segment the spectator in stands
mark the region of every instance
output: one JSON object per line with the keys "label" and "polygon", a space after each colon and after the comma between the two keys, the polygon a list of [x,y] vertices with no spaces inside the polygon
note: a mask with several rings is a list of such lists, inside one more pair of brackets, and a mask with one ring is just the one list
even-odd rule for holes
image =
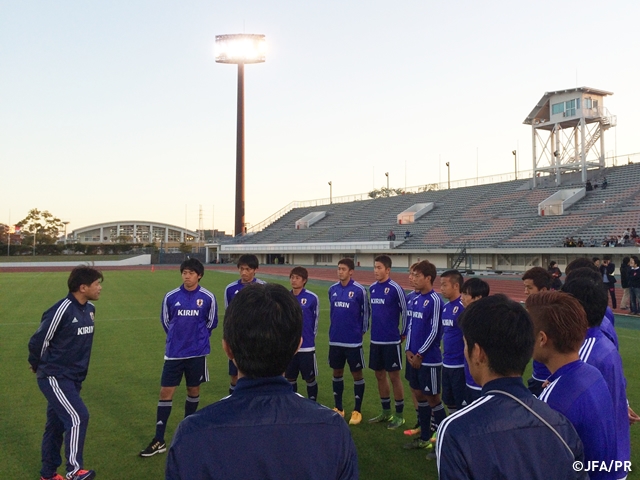
{"label": "spectator in stands", "polygon": [[583,240],[579,237],[577,241],[577,247],[581,248],[585,247]]}
{"label": "spectator in stands", "polygon": [[396,237],[395,232],[394,234],[393,230],[390,230],[387,239],[390,241],[395,241]]}
{"label": "spectator in stands", "polygon": [[616,280],[614,275],[615,271],[615,264],[611,260],[611,255],[605,255],[602,262],[600,266],[600,272],[605,289],[609,294],[611,298],[612,308],[615,309],[617,308],[617,304],[615,292],[615,286]]}
{"label": "spectator in stands", "polygon": [[638,235],[635,228],[631,228],[630,236],[634,241],[637,237],[638,239]]}
{"label": "spectator in stands", "polygon": [[594,237],[591,237],[589,241],[589,247],[595,247],[596,245],[596,241]]}
{"label": "spectator in stands", "polygon": [[[600,266],[600,262],[601,264],[599,257],[593,257],[592,260],[592,262],[599,270]],[[566,271],[565,272],[566,274]]]}
{"label": "spectator in stands", "polygon": [[630,232],[629,228],[627,228],[623,231],[622,236],[625,241],[625,244],[630,238]]}
{"label": "spectator in stands", "polygon": [[406,230],[404,238],[407,239],[411,237],[412,236],[409,230]]}
{"label": "spectator in stands", "polygon": [[602,181],[601,186],[602,189],[606,189],[608,185],[608,181],[606,177],[604,177]]}
{"label": "spectator in stands", "polygon": [[629,273],[629,269],[630,257],[626,256],[622,258],[622,263],[620,267],[620,271],[621,285],[623,289],[623,296],[620,303],[620,310],[628,310],[630,305],[630,298],[629,279],[628,277]]}
{"label": "spectator in stands", "polygon": [[552,290],[559,290],[562,286],[562,282],[560,279],[562,275],[561,271],[557,265],[557,262],[551,261],[548,268],[548,271],[552,278],[552,282],[551,287]]}
{"label": "spectator in stands", "polygon": [[587,180],[586,185],[586,191],[593,191],[593,186],[590,181],[591,180]]}

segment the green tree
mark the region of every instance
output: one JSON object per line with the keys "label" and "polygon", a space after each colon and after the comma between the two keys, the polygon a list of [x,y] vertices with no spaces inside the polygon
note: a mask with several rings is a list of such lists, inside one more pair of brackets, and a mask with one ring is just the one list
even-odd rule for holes
{"label": "green tree", "polygon": [[184,242],[182,242],[179,246],[179,251],[184,254],[190,254],[192,251],[192,247],[187,244]]}
{"label": "green tree", "polygon": [[24,238],[23,243],[29,244],[33,245],[34,235],[35,235],[36,244],[55,244],[58,239],[60,232],[65,227],[60,219],[56,217],[48,211],[41,211],[35,208],[30,210],[25,218],[15,225],[22,227],[22,231],[29,235]]}

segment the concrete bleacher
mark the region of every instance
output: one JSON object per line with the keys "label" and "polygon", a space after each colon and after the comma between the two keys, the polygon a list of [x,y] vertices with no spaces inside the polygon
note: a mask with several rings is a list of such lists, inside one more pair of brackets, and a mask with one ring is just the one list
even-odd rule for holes
{"label": "concrete bleacher", "polygon": [[[605,236],[620,235],[625,228],[638,227],[640,220],[640,163],[589,172],[589,178],[600,185],[605,175],[608,181],[607,189],[598,188],[587,193],[586,197],[574,204],[569,212],[563,216],[539,217],[537,209],[539,203],[561,189],[582,185],[579,174],[573,173],[563,176],[563,185],[557,186],[548,178],[541,179],[544,187],[531,189],[529,179],[445,190],[424,192],[314,207],[294,208],[260,232],[237,239],[239,243],[261,244],[377,241],[384,240],[392,229],[398,240],[403,240],[405,231],[409,230],[412,236],[396,248],[400,250],[430,248],[458,248],[463,245],[479,248],[526,248],[562,246],[565,237],[582,238],[585,242],[592,237],[599,241]],[[414,204],[434,201],[435,208],[412,224],[398,225],[396,220],[397,214]],[[306,229],[296,230],[295,222],[309,213],[322,210],[327,212],[326,217]]]}

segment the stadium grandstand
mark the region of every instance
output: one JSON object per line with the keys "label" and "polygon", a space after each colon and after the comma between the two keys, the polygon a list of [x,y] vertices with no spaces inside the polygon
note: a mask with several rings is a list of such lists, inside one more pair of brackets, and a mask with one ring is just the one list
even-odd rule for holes
{"label": "stadium grandstand", "polygon": [[[481,270],[523,271],[533,266],[546,266],[551,258],[562,266],[577,257],[610,254],[620,256],[638,253],[638,247],[632,238],[614,249],[603,245],[603,240],[621,235],[627,229],[638,228],[640,221],[640,163],[626,165],[588,170],[587,185],[583,180],[582,172],[568,172],[561,175],[559,183],[555,176],[537,176],[535,183],[532,178],[450,189],[439,189],[357,201],[293,208],[286,212],[259,231],[237,238],[233,243],[219,247],[222,254],[254,253],[261,257],[261,262],[315,265],[334,265],[341,256],[353,257],[363,266],[372,266],[375,255],[385,253],[391,256],[395,266],[404,267],[427,257],[439,268],[463,268]],[[578,240],[586,248],[566,248],[566,239]],[[424,211],[421,215],[405,217],[404,211]]]}

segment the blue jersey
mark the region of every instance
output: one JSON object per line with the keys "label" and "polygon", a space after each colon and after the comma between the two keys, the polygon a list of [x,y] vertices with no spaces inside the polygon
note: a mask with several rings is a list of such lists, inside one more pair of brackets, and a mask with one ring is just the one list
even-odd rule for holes
{"label": "blue jersey", "polygon": [[161,313],[161,321],[167,335],[166,343],[165,360],[190,358],[207,355],[211,352],[209,339],[211,332],[217,325],[218,321],[216,300],[213,294],[199,285],[192,291],[187,291],[183,285],[178,288],[167,293],[163,299]]}
{"label": "blue jersey", "polygon": [[[401,286],[391,279],[384,282],[376,282],[370,286],[369,290],[370,294],[371,314],[371,343],[382,344],[398,344],[401,340],[401,335],[406,335],[406,321],[407,309],[405,293]],[[401,328],[398,328],[399,323]]]}
{"label": "blue jersey", "polygon": [[296,297],[302,309],[303,315],[303,327],[302,334],[303,342],[299,350],[301,352],[311,352],[315,351],[315,339],[317,332],[319,317],[319,300],[316,294],[303,288]]}
{"label": "blue jersey", "polygon": [[328,293],[330,304],[330,317],[331,321],[329,333],[329,344],[334,346],[353,347],[361,346],[364,333],[368,330],[369,322],[369,304],[365,287],[351,279],[345,287],[339,282],[330,286]]}
{"label": "blue jersey", "polygon": [[[593,461],[604,462],[608,465],[616,459],[616,431],[614,419],[611,414],[613,407],[609,390],[603,376],[596,368],[581,361],[577,360],[561,367],[549,377],[549,384],[543,391],[539,398],[557,411],[563,414],[571,421],[584,445],[585,462]],[[616,480],[616,475],[615,471],[610,472],[590,471],[590,479],[605,479]]]}
{"label": "blue jersey", "polygon": [[75,382],[82,382],[86,377],[89,364],[93,339],[95,307],[90,301],[81,305],[70,292],[65,299],[61,300],[43,313],[39,327],[29,341],[29,363],[39,378],[51,376],[65,378]]}
{"label": "blue jersey", "polygon": [[[628,407],[625,389],[626,385],[621,358],[613,343],[606,338],[598,327],[588,328],[585,340],[580,350],[580,359],[586,363],[595,367],[600,371],[606,382],[612,397],[613,409],[613,415],[616,427],[616,434],[617,444],[616,459],[622,461],[630,461],[630,432],[628,416]],[[619,478],[625,477],[625,472],[619,471]]]}
{"label": "blue jersey", "polygon": [[613,343],[617,350],[619,350],[618,338],[614,327],[614,323],[612,319],[614,316],[612,311],[607,306],[607,310],[599,327],[603,334]]}
{"label": "blue jersey", "polygon": [[532,377],[536,380],[544,382],[548,379],[551,373],[543,363],[533,360],[532,365]]}
{"label": "blue jersey", "polygon": [[442,335],[441,315],[443,306],[440,296],[432,289],[430,292],[414,297],[410,308],[411,316],[409,323],[405,350],[422,356],[422,365],[434,366],[442,365],[442,357],[440,346]]}
{"label": "blue jersey", "polygon": [[[487,479],[526,479],[530,480],[571,479],[588,479],[587,472],[574,470],[572,464],[576,461],[584,462],[583,446],[573,426],[565,417],[536,398],[526,389],[520,377],[502,377],[487,382],[483,388],[481,397],[466,407],[448,416],[439,426],[436,445],[437,465],[440,480]],[[491,393],[497,390],[513,395],[545,420],[546,425],[517,401],[502,393]],[[570,453],[549,426],[555,430],[569,447]]]}
{"label": "blue jersey", "polygon": [[263,479],[354,480],[359,478],[357,452],[348,426],[342,417],[328,408],[294,393],[286,378],[280,376],[268,378],[240,378],[233,394],[186,417],[176,429],[167,458],[165,480],[208,479],[242,480]]}
{"label": "blue jersey", "polygon": [[457,320],[464,309],[459,296],[458,298],[445,304],[442,311],[443,339],[443,366],[449,368],[463,368],[465,359],[464,354],[464,343],[462,331],[458,325]]}
{"label": "blue jersey", "polygon": [[[240,278],[239,280],[235,281],[228,285],[225,289],[225,308],[227,308],[232,300],[238,292],[248,284],[243,284]],[[262,280],[254,277],[251,283],[256,283],[263,284],[267,283]]]}

